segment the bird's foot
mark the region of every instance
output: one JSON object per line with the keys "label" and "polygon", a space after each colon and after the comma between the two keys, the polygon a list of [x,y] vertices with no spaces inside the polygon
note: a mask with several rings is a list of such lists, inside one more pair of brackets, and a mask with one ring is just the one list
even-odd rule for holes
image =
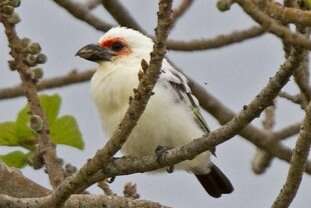
{"label": "bird's foot", "polygon": [[161,163],[163,160],[163,158],[169,149],[171,149],[171,147],[166,146],[158,145],[155,150],[155,152],[157,159],[158,163]]}
{"label": "bird's foot", "polygon": [[[107,180],[107,184],[108,182],[110,184],[114,182],[116,178],[114,175],[113,177],[107,178],[106,182]],[[123,157],[113,157],[112,159],[113,161],[124,158],[126,156],[121,156]]]}
{"label": "bird's foot", "polygon": [[[165,156],[165,155],[169,149],[173,149],[172,148],[167,146],[163,146],[159,145],[159,147],[158,145],[155,151],[157,159],[157,161],[160,165],[162,163],[163,159]],[[174,169],[174,165],[170,165],[172,166],[167,167],[166,171],[169,173],[173,173]]]}

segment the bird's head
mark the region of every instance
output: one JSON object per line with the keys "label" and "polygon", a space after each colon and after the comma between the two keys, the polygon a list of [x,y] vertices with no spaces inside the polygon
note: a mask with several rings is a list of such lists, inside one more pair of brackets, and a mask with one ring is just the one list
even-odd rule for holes
{"label": "bird's head", "polygon": [[151,52],[153,44],[152,40],[148,37],[135,30],[123,27],[116,27],[111,29],[102,36],[97,43],[87,45],[83,47],[78,51],[76,55],[81,57],[90,61],[96,62],[100,64],[108,62],[114,63],[121,62],[125,63],[128,61],[135,59],[140,60],[149,58],[149,53]]}

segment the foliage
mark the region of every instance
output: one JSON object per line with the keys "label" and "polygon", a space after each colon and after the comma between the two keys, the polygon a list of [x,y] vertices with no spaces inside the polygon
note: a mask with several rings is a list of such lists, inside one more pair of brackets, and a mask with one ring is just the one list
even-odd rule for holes
{"label": "foliage", "polygon": [[[38,142],[37,139],[37,133],[30,128],[29,123],[30,115],[29,106],[25,105],[19,112],[15,121],[11,121],[0,123],[0,146],[5,146],[22,147],[27,150],[27,153],[19,151],[13,151],[9,153],[4,155],[0,155],[0,159],[4,161],[7,165],[12,166],[19,168],[25,167],[27,163],[28,156],[34,151]],[[54,144],[61,144],[73,147],[82,150],[84,146],[83,138],[75,118],[69,115],[64,115],[59,117],[59,113],[61,104],[61,97],[56,94],[52,95],[40,95],[40,103],[43,109],[49,124],[51,137]]]}

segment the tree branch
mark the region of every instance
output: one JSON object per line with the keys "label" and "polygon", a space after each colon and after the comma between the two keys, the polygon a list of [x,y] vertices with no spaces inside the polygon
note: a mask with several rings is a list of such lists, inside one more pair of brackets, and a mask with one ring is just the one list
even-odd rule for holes
{"label": "tree branch", "polygon": [[101,4],[101,0],[90,0],[85,3],[85,7],[89,9],[89,10],[93,10],[94,9]]}
{"label": "tree branch", "polygon": [[50,194],[50,190],[47,189],[41,186],[22,175],[22,174],[19,169],[11,168],[7,167],[5,164],[0,161],[0,183],[1,185],[0,194],[10,195],[11,196],[19,198],[36,197],[46,196],[46,195]]}
{"label": "tree branch", "polygon": [[146,33],[140,25],[136,22],[134,18],[133,19],[127,10],[119,1],[120,0],[101,0],[102,4],[105,8],[118,23],[122,26],[127,26],[127,27],[135,29],[142,32],[142,33],[146,34]]}
{"label": "tree branch", "polygon": [[281,91],[279,94],[279,97],[286,99],[290,101],[295,104],[297,104],[301,106],[303,106],[302,101],[301,95],[300,94],[296,95],[292,95],[286,92]]}
{"label": "tree branch", "polygon": [[24,56],[21,52],[23,48],[21,41],[17,34],[15,30],[15,25],[8,22],[6,18],[0,14],[0,20],[4,27],[11,51],[10,53],[14,60],[17,72],[18,72],[22,81],[22,87],[27,98],[29,106],[32,116],[38,116],[40,120],[42,127],[37,130],[38,136],[39,148],[39,152],[41,152],[46,166],[51,184],[55,188],[64,178],[64,174],[62,168],[57,159],[55,145],[51,143],[51,140],[49,134],[49,127],[45,116],[40,104],[35,83],[32,78],[30,68],[24,61]]}
{"label": "tree branch", "polygon": [[268,30],[270,32],[274,34],[285,41],[286,42],[292,44],[296,46],[299,46],[309,50],[311,49],[311,41],[305,37],[305,36],[297,32],[292,32],[286,27],[280,24],[275,20],[271,18],[266,14],[259,9],[251,0],[233,0],[238,3],[247,14],[254,20],[264,28]]}
{"label": "tree branch", "polygon": [[[270,134],[257,128],[250,124],[241,131],[239,133],[241,136],[258,147],[266,150],[266,151],[284,161],[290,162],[291,155],[291,151],[278,143],[271,143]],[[190,86],[194,94],[198,99],[201,106],[214,117],[217,119],[220,124],[225,124],[235,117],[237,115],[233,112],[222,103],[209,93],[201,86],[194,81],[190,79]],[[280,137],[276,139],[281,140],[285,139],[285,136],[293,136],[299,132],[299,124],[294,124],[294,125],[276,132],[275,137]],[[311,164],[309,161],[306,168],[306,173],[311,174]]]}
{"label": "tree branch", "polygon": [[87,24],[91,25],[96,29],[102,31],[107,31],[114,26],[98,18],[90,12],[88,8],[83,5],[76,2],[74,2],[70,0],[54,0],[55,3],[66,10],[72,15],[76,18],[82,21],[87,23]]}
{"label": "tree branch", "polygon": [[172,20],[171,31],[172,29],[176,24],[179,19],[187,12],[193,3],[195,1],[191,0],[183,0],[179,3],[178,7],[174,8],[172,14]]}
{"label": "tree branch", "polygon": [[311,12],[302,10],[303,9],[295,8],[285,7],[280,4],[275,2],[276,1],[267,1],[264,10],[268,15],[272,17],[280,20],[285,23],[292,23],[299,24],[305,26],[311,26]]}
{"label": "tree branch", "polygon": [[201,50],[206,50],[219,48],[244,41],[253,38],[263,35],[266,31],[264,29],[256,26],[254,26],[244,30],[239,31],[235,31],[231,33],[223,35],[219,35],[215,37],[209,39],[205,39],[193,40],[186,41],[168,40],[167,45],[168,49],[172,50],[181,51],[185,51],[189,52]]}
{"label": "tree branch", "polygon": [[274,132],[274,137],[278,138],[279,141],[282,140],[286,139],[297,134],[297,132],[298,134],[300,129],[301,123],[295,123],[290,125],[286,127],[285,127],[282,129]]}
{"label": "tree branch", "polygon": [[[171,50],[185,51],[204,50],[219,48],[243,41],[249,39],[257,37],[264,34],[265,30],[258,27],[252,27],[245,30],[232,32],[232,33],[223,35],[219,35],[213,38],[197,40],[182,41],[172,40],[167,40],[167,48]],[[78,19],[85,22],[96,29],[105,32],[110,29],[112,25],[106,23],[97,18],[90,13],[87,9],[80,5],[69,0],[63,1],[58,0],[54,0],[57,4],[65,9],[72,15]],[[116,20],[120,25],[136,29],[142,32],[147,35],[142,29],[136,21],[132,18],[127,10],[119,1],[113,0],[102,0],[103,4],[108,11]],[[192,0],[185,0],[186,4],[181,4],[183,9],[189,6]],[[181,13],[180,8],[177,13],[177,17]]]}
{"label": "tree branch", "polygon": [[[75,70],[72,71],[67,74],[60,76],[47,79],[40,81],[37,84],[37,90],[39,91],[43,90],[56,88],[84,82],[89,81],[95,71],[95,69],[89,69],[89,70],[78,72]],[[16,86],[0,89],[0,100],[16,98],[16,97],[23,96],[24,94],[23,88],[21,84]]]}
{"label": "tree branch", "polygon": [[[264,150],[259,148],[256,148],[256,152],[252,161],[252,169],[255,174],[261,174],[265,172],[266,170],[270,165],[273,158],[273,155],[272,155],[268,153]],[[266,108],[264,112],[264,119],[262,122],[262,124],[265,130],[269,132],[272,136],[273,135],[272,131],[275,124],[275,108],[276,110],[275,101],[274,104]],[[276,138],[271,137],[270,140],[274,140]],[[278,142],[278,141],[279,140],[275,141]]]}
{"label": "tree branch", "polygon": [[284,208],[288,207],[294,198],[296,194],[302,179],[304,171],[306,167],[306,163],[308,156],[310,148],[311,142],[311,105],[310,103],[306,109],[306,114],[296,145],[292,156],[291,163],[286,181],[278,196],[271,207],[276,208]]}
{"label": "tree branch", "polygon": [[[84,207],[101,208],[105,207],[118,208],[136,208],[140,207],[147,208],[170,208],[170,207],[162,205],[158,203],[145,200],[137,200],[129,198],[117,196],[95,195],[72,195],[68,201],[63,205],[63,208],[71,208]],[[11,208],[42,208],[42,205],[47,198],[23,198],[23,199],[11,197],[7,195],[0,195],[0,207]]]}
{"label": "tree branch", "polygon": [[[43,196],[46,196],[52,192],[22,175],[22,173],[17,169],[8,167],[4,164],[0,162],[0,182],[1,186],[0,193],[0,207],[8,208],[9,207],[13,208],[25,207],[29,202],[32,208],[37,207],[42,205],[47,198]],[[153,208],[169,208],[158,203],[145,200],[134,200],[130,198],[116,196],[110,197],[102,195],[72,195],[69,199],[67,203],[65,203],[64,208],[90,207],[95,208],[111,207],[134,208],[140,207]],[[23,199],[25,198],[33,198],[31,199]]]}

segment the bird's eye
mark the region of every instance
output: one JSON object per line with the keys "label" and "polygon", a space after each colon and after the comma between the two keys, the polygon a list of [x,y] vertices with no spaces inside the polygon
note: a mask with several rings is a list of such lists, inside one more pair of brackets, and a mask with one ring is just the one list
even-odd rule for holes
{"label": "bird's eye", "polygon": [[114,51],[116,51],[116,52],[121,50],[125,47],[123,43],[118,41],[119,42],[115,42],[111,45],[111,49]]}

